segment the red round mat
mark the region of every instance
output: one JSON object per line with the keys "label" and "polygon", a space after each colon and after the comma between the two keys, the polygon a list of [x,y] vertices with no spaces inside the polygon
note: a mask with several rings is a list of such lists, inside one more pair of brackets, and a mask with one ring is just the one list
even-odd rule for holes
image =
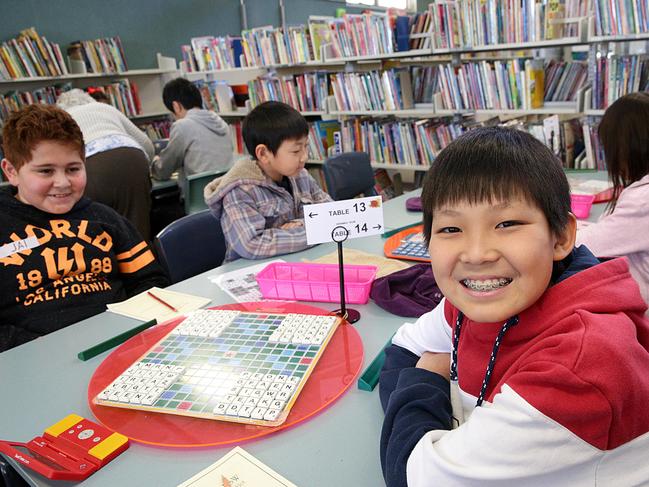
{"label": "red round mat", "polygon": [[[148,329],[127,341],[109,355],[100,365],[91,378],[88,389],[88,401],[90,408],[101,424],[138,442],[168,447],[202,447],[238,443],[264,436],[295,425],[309,418],[328,407],[352,385],[361,368],[363,360],[363,347],[359,334],[352,326],[345,323],[339,326],[301,392],[291,410],[286,421],[280,426],[272,427],[235,423],[144,411],[132,410],[96,405],[91,400],[184,318],[176,318]],[[330,313],[320,308],[297,303],[267,302],[233,304],[213,307],[212,309],[231,309],[251,312],[302,313],[325,315]]]}

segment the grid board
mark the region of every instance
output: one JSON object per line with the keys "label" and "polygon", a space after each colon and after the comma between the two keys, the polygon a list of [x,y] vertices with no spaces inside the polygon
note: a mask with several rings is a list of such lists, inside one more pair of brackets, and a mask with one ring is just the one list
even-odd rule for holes
{"label": "grid board", "polygon": [[406,260],[413,260],[417,261],[430,262],[430,256],[429,251],[426,245],[422,229],[422,226],[416,226],[398,233],[390,237],[384,246],[384,252],[388,257]]}
{"label": "grid board", "polygon": [[96,404],[260,425],[275,426],[283,423],[341,319],[335,316],[300,314],[283,314],[226,310],[199,310],[189,315],[94,398]]}

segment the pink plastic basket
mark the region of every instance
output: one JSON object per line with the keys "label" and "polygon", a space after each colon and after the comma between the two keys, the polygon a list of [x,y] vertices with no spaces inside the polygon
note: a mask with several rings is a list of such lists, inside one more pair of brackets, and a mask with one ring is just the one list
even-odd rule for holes
{"label": "pink plastic basket", "polygon": [[[339,266],[335,264],[296,263],[276,263],[270,264],[257,274],[256,278],[264,298],[325,302],[340,302]],[[344,265],[345,297],[347,303],[363,304],[368,302],[371,285],[377,273],[377,266],[355,265]]]}
{"label": "pink plastic basket", "polygon": [[571,194],[571,210],[574,215],[578,218],[583,219],[588,218],[595,196],[590,194]]}

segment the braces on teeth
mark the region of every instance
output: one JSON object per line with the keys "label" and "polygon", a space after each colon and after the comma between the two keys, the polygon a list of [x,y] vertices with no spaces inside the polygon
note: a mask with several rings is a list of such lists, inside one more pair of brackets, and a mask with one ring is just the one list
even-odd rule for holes
{"label": "braces on teeth", "polygon": [[465,286],[472,290],[481,291],[487,291],[497,289],[502,287],[510,283],[512,279],[501,278],[497,280],[492,280],[484,282],[471,281],[466,279],[462,281],[465,285]]}

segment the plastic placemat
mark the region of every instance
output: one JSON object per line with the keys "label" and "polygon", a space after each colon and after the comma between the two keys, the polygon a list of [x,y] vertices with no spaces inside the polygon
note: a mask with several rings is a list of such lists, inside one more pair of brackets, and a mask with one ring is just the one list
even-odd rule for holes
{"label": "plastic placemat", "polygon": [[[101,424],[126,436],[133,441],[160,446],[189,448],[193,447],[218,446],[244,442],[265,436],[296,425],[322,411],[338,399],[355,381],[363,362],[363,348],[360,336],[352,326],[345,324],[339,326],[293,407],[286,421],[280,426],[272,427],[226,422],[166,414],[144,412],[97,405],[91,402],[95,396],[184,318],[180,317],[166,322],[144,331],[123,344],[109,355],[99,366],[91,378],[88,389],[88,402],[91,410]],[[328,315],[328,311],[312,306],[298,303],[256,302],[216,306],[211,309],[229,309],[247,311],[265,311],[279,313],[306,313]]]}

